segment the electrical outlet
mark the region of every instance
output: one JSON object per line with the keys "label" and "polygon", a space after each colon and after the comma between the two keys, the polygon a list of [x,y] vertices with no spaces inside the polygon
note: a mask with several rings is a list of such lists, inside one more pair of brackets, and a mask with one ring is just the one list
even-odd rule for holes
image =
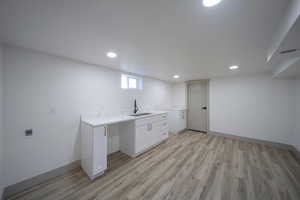
{"label": "electrical outlet", "polygon": [[25,131],[25,136],[32,136],[33,134],[33,130],[32,129],[28,129],[26,130]]}

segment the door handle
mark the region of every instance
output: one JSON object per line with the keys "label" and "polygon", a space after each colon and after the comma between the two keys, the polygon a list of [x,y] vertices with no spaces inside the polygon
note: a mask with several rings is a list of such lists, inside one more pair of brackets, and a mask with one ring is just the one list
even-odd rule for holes
{"label": "door handle", "polygon": [[206,106],[201,108],[204,110],[208,109],[207,108]]}

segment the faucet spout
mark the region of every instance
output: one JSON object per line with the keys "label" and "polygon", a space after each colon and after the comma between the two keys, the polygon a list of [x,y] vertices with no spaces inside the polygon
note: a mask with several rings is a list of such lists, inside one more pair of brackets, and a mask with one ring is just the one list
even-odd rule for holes
{"label": "faucet spout", "polygon": [[138,111],[139,110],[137,105],[136,98],[134,101],[134,113],[135,115]]}

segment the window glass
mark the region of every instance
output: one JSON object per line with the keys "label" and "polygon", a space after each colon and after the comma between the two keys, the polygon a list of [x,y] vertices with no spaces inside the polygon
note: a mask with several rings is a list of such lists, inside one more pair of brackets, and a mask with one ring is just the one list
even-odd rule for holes
{"label": "window glass", "polygon": [[128,80],[128,87],[134,89],[138,88],[137,87],[137,79],[129,77]]}
{"label": "window glass", "polygon": [[134,75],[121,74],[121,88],[124,89],[137,89],[142,90],[142,79],[141,77],[133,76]]}
{"label": "window glass", "polygon": [[123,74],[121,76],[121,88],[126,89],[128,88],[128,85],[127,76]]}

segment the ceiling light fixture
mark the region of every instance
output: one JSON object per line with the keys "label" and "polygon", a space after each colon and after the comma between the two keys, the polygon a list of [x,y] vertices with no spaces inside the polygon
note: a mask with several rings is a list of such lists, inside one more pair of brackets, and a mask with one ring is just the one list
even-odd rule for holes
{"label": "ceiling light fixture", "polygon": [[208,7],[212,7],[220,3],[222,1],[220,0],[203,0],[203,6]]}
{"label": "ceiling light fixture", "polygon": [[106,56],[107,54],[107,57],[112,58],[116,58],[117,56],[118,55],[114,52],[107,52]]}
{"label": "ceiling light fixture", "polygon": [[231,70],[235,70],[239,68],[239,66],[233,65],[235,66],[230,66],[229,69]]}
{"label": "ceiling light fixture", "polygon": [[173,78],[177,79],[181,77],[179,75],[175,75],[174,74]]}

